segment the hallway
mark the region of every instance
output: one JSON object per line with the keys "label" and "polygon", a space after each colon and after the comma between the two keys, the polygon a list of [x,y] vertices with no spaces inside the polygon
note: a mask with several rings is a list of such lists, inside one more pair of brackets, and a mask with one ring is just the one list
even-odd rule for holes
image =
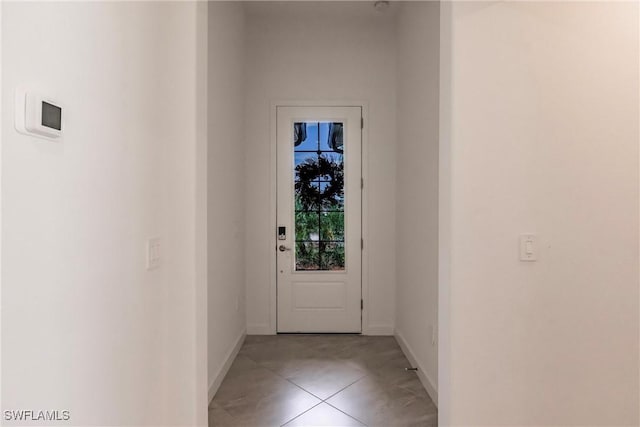
{"label": "hallway", "polygon": [[243,346],[209,407],[209,426],[363,426],[437,426],[437,409],[422,386],[415,373],[404,369],[411,366],[393,337],[349,335],[278,335],[274,336],[247,336]]}
{"label": "hallway", "polygon": [[311,426],[640,426],[640,0],[612,1],[406,1],[209,1],[22,1],[0,1],[0,426],[258,427]]}

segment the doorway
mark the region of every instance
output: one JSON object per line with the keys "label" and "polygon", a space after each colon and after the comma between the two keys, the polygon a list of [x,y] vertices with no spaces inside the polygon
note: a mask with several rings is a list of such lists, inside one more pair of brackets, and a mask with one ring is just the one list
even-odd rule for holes
{"label": "doorway", "polygon": [[306,107],[278,106],[276,113],[276,155],[277,159],[276,186],[277,211],[276,215],[277,333],[310,333],[314,332],[357,333],[362,332],[362,107],[345,106],[339,107]]}

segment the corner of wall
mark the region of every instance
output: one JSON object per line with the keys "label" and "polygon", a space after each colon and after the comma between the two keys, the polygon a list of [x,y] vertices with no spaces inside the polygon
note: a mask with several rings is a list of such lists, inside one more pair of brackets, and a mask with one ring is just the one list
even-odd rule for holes
{"label": "corner of wall", "polygon": [[366,327],[365,334],[371,336],[393,336],[395,329],[394,325],[390,324],[370,324]]}
{"label": "corner of wall", "polygon": [[223,380],[240,350],[246,337],[246,329],[240,334],[234,344],[229,350],[222,364],[217,372],[212,377],[209,382],[208,391],[208,402],[209,404],[217,392]]}
{"label": "corner of wall", "polygon": [[418,368],[417,374],[423,386],[436,406],[438,406],[438,393],[436,384],[428,374],[426,369],[419,361],[414,352],[407,342],[403,337],[402,333],[398,330],[396,330],[394,335],[403,352],[409,361],[412,367]]}
{"label": "corner of wall", "polygon": [[273,332],[270,324],[262,323],[260,324],[248,324],[247,327],[247,335],[273,335]]}
{"label": "corner of wall", "polygon": [[450,339],[450,317],[451,305],[450,301],[451,225],[451,126],[451,90],[453,27],[452,17],[453,11],[451,2],[443,1],[440,5],[440,15],[439,24],[440,46],[439,59],[440,65],[439,74],[440,78],[439,97],[439,165],[438,178],[439,182],[438,219],[438,353],[438,371],[439,415],[439,421],[444,425],[449,425],[451,417],[450,408],[450,384],[451,380],[450,369],[451,346]]}

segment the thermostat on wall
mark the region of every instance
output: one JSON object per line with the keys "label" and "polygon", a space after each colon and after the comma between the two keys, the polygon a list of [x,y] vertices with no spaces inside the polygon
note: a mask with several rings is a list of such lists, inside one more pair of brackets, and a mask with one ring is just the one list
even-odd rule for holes
{"label": "thermostat on wall", "polygon": [[15,96],[15,124],[16,130],[24,134],[36,136],[48,139],[57,139],[61,137],[63,128],[63,108],[59,103],[53,100],[37,94],[18,89]]}

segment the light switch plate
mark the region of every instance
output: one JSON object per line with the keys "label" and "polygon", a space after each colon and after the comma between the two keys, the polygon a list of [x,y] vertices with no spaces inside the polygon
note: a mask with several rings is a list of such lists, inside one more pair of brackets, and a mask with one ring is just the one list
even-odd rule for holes
{"label": "light switch plate", "polygon": [[147,259],[146,266],[147,270],[153,270],[159,268],[161,261],[161,243],[159,238],[152,238],[147,241]]}
{"label": "light switch plate", "polygon": [[530,233],[526,233],[521,235],[520,236],[520,261],[530,262],[537,261],[538,256],[538,252],[537,235]]}

